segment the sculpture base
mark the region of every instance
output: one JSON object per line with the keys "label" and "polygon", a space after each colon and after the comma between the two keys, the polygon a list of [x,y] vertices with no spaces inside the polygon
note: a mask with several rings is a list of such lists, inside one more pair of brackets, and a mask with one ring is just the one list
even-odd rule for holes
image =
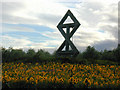
{"label": "sculpture base", "polygon": [[57,52],[56,56],[57,54],[57,56],[70,57],[76,57],[79,53],[79,52],[67,51],[61,51]]}

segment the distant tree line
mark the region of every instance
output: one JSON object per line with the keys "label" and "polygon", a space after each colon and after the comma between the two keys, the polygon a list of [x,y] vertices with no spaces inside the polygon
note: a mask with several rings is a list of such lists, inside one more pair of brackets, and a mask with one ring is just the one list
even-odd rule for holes
{"label": "distant tree line", "polygon": [[[2,47],[2,62],[14,62],[18,61],[23,62],[42,62],[55,61],[56,59],[56,52],[55,52],[52,54],[50,54],[50,53],[46,51],[41,49],[36,52],[35,51],[34,49],[30,49],[26,52],[21,49],[15,49],[11,48],[11,47],[7,49]],[[97,51],[94,47],[88,46],[84,52],[80,52],[78,56],[76,57],[78,61],[79,60],[83,59],[92,60],[108,60],[113,61],[120,62],[120,47],[117,48],[113,50],[107,50],[101,51]]]}
{"label": "distant tree line", "polygon": [[120,62],[120,47],[115,48],[117,49],[110,50],[106,50],[106,49],[103,51],[97,51],[94,47],[88,46],[85,51],[79,54],[78,57],[80,59],[84,59],[96,61],[94,60],[107,60],[116,62]]}

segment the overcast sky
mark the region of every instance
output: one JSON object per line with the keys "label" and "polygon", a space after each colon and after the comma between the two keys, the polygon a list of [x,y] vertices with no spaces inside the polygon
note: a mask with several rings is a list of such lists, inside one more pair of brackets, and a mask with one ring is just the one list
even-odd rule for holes
{"label": "overcast sky", "polygon": [[[85,48],[89,45],[93,46],[98,50],[103,50],[105,49],[110,50],[116,48],[118,43],[118,0],[29,0],[19,1],[19,0],[12,2],[6,2],[6,0],[0,4],[2,11],[0,15],[2,15],[2,21],[0,21],[2,25],[2,31],[0,35],[2,46],[7,48],[10,47],[17,48],[21,48],[25,50],[32,48],[36,50],[40,49],[44,49],[47,51],[52,52],[55,50],[57,50],[64,40],[63,36],[61,34],[57,28],[56,26],[60,21],[67,11],[69,8],[71,11],[80,23],[81,25],[77,30],[73,36],[73,42],[78,50],[81,51],[85,50]],[[68,19],[67,22],[68,22],[72,20]]]}

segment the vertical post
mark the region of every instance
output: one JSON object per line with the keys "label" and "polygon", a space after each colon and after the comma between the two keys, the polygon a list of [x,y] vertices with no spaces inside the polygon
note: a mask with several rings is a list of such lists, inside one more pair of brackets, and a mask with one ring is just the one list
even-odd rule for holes
{"label": "vertical post", "polygon": [[[66,38],[68,38],[69,40],[70,29],[69,25],[66,29]],[[69,44],[66,40],[66,49],[64,50],[69,51]]]}
{"label": "vertical post", "polygon": [[120,47],[120,0],[118,3],[118,47]]}

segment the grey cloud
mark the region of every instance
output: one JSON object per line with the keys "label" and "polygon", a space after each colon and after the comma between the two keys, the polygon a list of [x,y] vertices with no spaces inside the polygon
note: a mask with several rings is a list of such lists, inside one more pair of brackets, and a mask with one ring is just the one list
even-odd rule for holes
{"label": "grey cloud", "polygon": [[118,30],[117,26],[105,25],[103,26],[101,26],[100,29],[105,30],[103,31],[111,33],[111,35],[113,35],[117,40],[118,36]]}
{"label": "grey cloud", "polygon": [[112,40],[105,40],[103,41],[95,42],[93,45],[96,49],[100,51],[101,50],[108,49],[106,50],[111,50],[115,48],[116,48],[118,43],[117,44],[117,39],[116,41]]}
{"label": "grey cloud", "polygon": [[87,8],[90,8],[96,11],[97,10],[99,10],[103,8],[103,4],[99,3],[101,2],[97,2],[93,1],[95,2],[89,2],[85,4]]}
{"label": "grey cloud", "polygon": [[98,24],[101,20],[102,18],[100,14],[96,14],[93,12],[98,11],[100,11],[98,12],[102,11],[103,5],[101,3],[95,2],[87,2],[85,3],[84,3],[83,7],[79,7],[79,4],[77,8],[78,8],[77,12],[80,18],[85,21],[90,25],[88,26],[93,26],[91,27],[96,26],[96,24]]}
{"label": "grey cloud", "polygon": [[19,2],[20,3],[16,2],[2,2],[2,13],[8,14],[12,14],[11,13],[22,8],[24,8],[24,5],[23,4]]}
{"label": "grey cloud", "polygon": [[53,15],[55,14],[49,14],[41,13],[37,15],[38,19],[42,19],[42,21],[44,21],[48,23],[53,23],[51,24],[57,25],[58,21],[59,22],[61,18],[61,16]]}
{"label": "grey cloud", "polygon": [[[85,10],[79,10],[78,13],[80,14],[78,14],[80,18],[90,24],[89,25],[89,26],[93,26],[97,24],[100,20],[101,18],[100,19],[99,15],[93,15],[95,14],[91,11],[87,9],[89,8],[85,8]],[[99,17],[99,18],[98,19],[98,17]]]}
{"label": "grey cloud", "polygon": [[82,52],[86,50],[85,49],[88,47],[84,46],[80,46],[76,45],[76,49],[77,47],[78,51]]}
{"label": "grey cloud", "polygon": [[51,54],[53,54],[55,50],[56,52],[57,48],[46,48],[45,50],[49,52]]}
{"label": "grey cloud", "polygon": [[[19,9],[24,9],[24,4],[20,3],[16,3],[10,2],[12,3],[3,3],[2,8],[2,12],[3,10],[2,15],[2,19],[3,23],[19,24],[39,24],[37,23],[41,24],[45,24],[43,25],[47,24],[45,25],[50,24],[56,26],[57,26],[58,23],[62,17],[54,14],[53,12],[53,14],[41,13],[37,13],[37,15],[33,13],[31,14],[34,15],[37,19],[30,18],[26,18],[12,15],[10,14],[13,13],[13,12],[18,10],[19,12]],[[29,12],[28,14],[30,14]]]}
{"label": "grey cloud", "polygon": [[21,17],[9,15],[5,14],[7,15],[3,15],[2,19],[3,23],[17,24],[35,24],[40,22],[41,21],[34,19],[30,19],[29,17],[29,19]]}
{"label": "grey cloud", "polygon": [[120,25],[118,28],[118,42],[120,45]]}
{"label": "grey cloud", "polygon": [[26,18],[18,16],[13,15],[13,14],[15,11],[24,10],[24,7],[26,10],[26,6],[25,8],[24,3],[20,2],[19,3],[17,2],[5,2],[3,3],[2,4],[2,21],[3,23],[16,24],[35,24],[41,22],[37,19],[30,18]]}
{"label": "grey cloud", "polygon": [[99,38],[96,37],[96,33],[90,32],[78,32],[77,31],[78,35],[75,35],[74,38],[80,39],[84,39],[82,40],[86,39],[84,40],[89,39],[87,40],[91,39],[92,40],[96,38],[97,39]]}
{"label": "grey cloud", "polygon": [[112,15],[108,15],[109,19],[109,21],[117,23],[118,19],[118,18]]}

